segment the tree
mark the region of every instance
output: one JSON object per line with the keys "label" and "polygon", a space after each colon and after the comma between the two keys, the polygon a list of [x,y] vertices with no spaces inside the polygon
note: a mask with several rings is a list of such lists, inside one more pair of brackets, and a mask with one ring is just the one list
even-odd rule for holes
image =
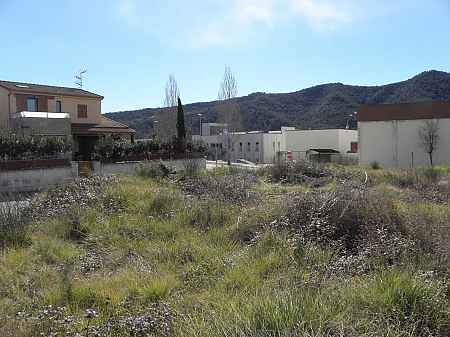
{"label": "tree", "polygon": [[165,91],[164,102],[164,106],[167,108],[161,110],[155,114],[155,118],[158,123],[158,137],[163,141],[169,141],[176,137],[177,133],[176,129],[177,125],[176,107],[178,103],[178,98],[180,94],[176,80],[174,75],[171,74],[166,84]]}
{"label": "tree", "polygon": [[237,82],[229,66],[226,65],[223,79],[220,85],[218,96],[219,103],[217,107],[217,120],[221,123],[227,124],[227,131],[224,136],[226,142],[225,147],[229,165],[231,161],[231,151],[235,148],[234,139],[234,133],[240,130],[241,124],[241,118],[239,106],[236,100],[237,92]]}
{"label": "tree", "polygon": [[183,151],[186,143],[186,131],[185,124],[184,113],[181,101],[182,100],[178,97],[177,118],[177,142],[181,151]]}
{"label": "tree", "polygon": [[429,157],[430,165],[433,166],[434,164],[433,159],[433,155],[438,148],[439,138],[439,124],[438,120],[425,120],[419,131],[420,144]]}

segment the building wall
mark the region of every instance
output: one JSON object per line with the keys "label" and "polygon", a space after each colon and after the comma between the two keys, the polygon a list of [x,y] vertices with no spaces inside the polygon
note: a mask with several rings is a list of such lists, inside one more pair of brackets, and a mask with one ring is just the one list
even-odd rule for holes
{"label": "building wall", "polygon": [[9,98],[8,94],[9,92],[5,89],[1,87],[0,88],[0,128],[4,128],[8,127],[9,123],[9,109],[8,98]]}
{"label": "building wall", "polygon": [[354,130],[339,129],[339,152],[344,153],[352,152],[351,151],[351,146],[352,142],[358,142],[358,131]]}
{"label": "building wall", "polygon": [[[99,123],[101,118],[101,100],[94,98],[77,97],[65,96],[60,97],[56,97],[55,100],[61,100],[61,105],[62,111],[70,114],[73,123]],[[78,118],[78,112],[77,108],[78,104],[87,104],[87,114],[88,118]]]}
{"label": "building wall", "polygon": [[311,149],[332,149],[340,152],[341,153],[345,153],[350,150],[350,145],[351,141],[357,141],[358,135],[357,131],[353,130],[331,129],[325,130],[294,130],[296,131],[289,130],[285,131],[285,151],[305,152]]}
{"label": "building wall", "polygon": [[[57,100],[61,101],[61,111],[70,114],[72,123],[82,123],[95,124],[100,122],[101,116],[101,99],[99,98],[68,96],[47,96],[47,101],[44,105],[47,112],[56,112],[56,102]],[[20,102],[21,96],[34,96],[31,94],[24,95],[20,94],[13,94],[11,97],[11,111],[14,112],[24,111],[26,108],[26,102]],[[78,118],[78,104],[87,104],[87,118]],[[38,99],[46,97],[42,95],[36,95]],[[5,95],[0,95],[0,97]],[[1,101],[0,106],[1,108]]]}
{"label": "building wall", "polygon": [[263,136],[263,163],[274,163],[277,157],[277,153],[284,150],[285,145],[284,136],[280,131],[276,133],[265,133]]}
{"label": "building wall", "polygon": [[[425,120],[397,120],[393,121],[382,121],[358,122],[359,136],[359,156],[361,165],[368,165],[373,162],[379,162],[383,167],[394,168],[404,168],[424,166],[430,165],[428,155],[422,147],[419,135],[419,130],[424,124]],[[435,164],[450,164],[450,119],[439,119],[439,140],[438,147],[433,157]]]}

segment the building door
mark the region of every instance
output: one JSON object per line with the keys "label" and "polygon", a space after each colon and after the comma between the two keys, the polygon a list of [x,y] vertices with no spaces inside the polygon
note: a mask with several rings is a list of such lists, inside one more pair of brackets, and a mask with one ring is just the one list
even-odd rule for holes
{"label": "building door", "polygon": [[98,136],[78,136],[77,138],[78,144],[78,148],[77,159],[82,159],[80,160],[88,161],[92,159],[92,154],[93,156],[95,146],[98,140]]}

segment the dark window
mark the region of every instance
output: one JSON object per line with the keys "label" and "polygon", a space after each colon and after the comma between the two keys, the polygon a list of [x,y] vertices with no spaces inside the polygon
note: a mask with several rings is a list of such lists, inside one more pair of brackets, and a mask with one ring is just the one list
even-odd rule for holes
{"label": "dark window", "polygon": [[255,147],[255,152],[259,152],[259,142],[256,142]]}
{"label": "dark window", "polygon": [[251,144],[249,141],[247,144],[247,151],[250,152],[251,150]]}
{"label": "dark window", "polygon": [[57,100],[56,103],[56,112],[62,112],[62,110],[61,101]]}
{"label": "dark window", "polygon": [[32,112],[36,112],[37,110],[37,98],[35,97],[28,97],[27,100],[27,111]]}
{"label": "dark window", "polygon": [[240,141],[239,146],[240,152],[242,152],[243,148],[243,143],[241,142]]}
{"label": "dark window", "polygon": [[77,108],[77,112],[78,118],[87,118],[87,105],[83,104],[78,104]]}

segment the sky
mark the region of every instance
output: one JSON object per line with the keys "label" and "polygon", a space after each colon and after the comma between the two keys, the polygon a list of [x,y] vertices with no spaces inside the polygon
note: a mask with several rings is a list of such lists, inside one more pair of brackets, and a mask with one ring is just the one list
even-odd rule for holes
{"label": "sky", "polygon": [[0,0],[0,79],[7,80],[65,86],[74,86],[74,75],[78,70],[87,69],[84,84],[85,89],[105,96],[102,111],[107,112],[163,106],[165,84],[170,74],[175,74],[183,103],[216,100],[225,65],[230,66],[237,80],[239,97],[254,92],[291,92],[315,85],[332,82],[359,85],[379,85],[405,80],[423,71],[434,69],[450,72],[450,0],[179,0]]}

